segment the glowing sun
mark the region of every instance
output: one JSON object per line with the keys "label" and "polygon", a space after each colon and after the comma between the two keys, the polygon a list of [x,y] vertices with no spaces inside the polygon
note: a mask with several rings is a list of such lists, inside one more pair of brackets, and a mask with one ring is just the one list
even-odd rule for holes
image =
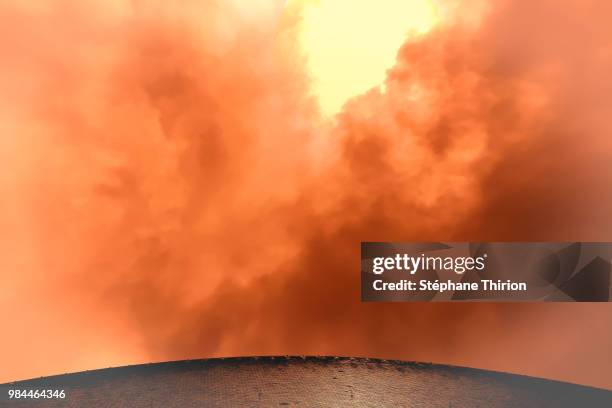
{"label": "glowing sun", "polygon": [[393,66],[398,50],[408,37],[423,34],[432,28],[438,22],[437,11],[432,0],[293,0],[289,5],[299,3],[303,9],[300,36],[300,41],[308,59],[308,67],[313,83],[313,92],[318,98],[321,109],[326,115],[332,115],[338,112],[347,100],[383,83],[387,69]]}

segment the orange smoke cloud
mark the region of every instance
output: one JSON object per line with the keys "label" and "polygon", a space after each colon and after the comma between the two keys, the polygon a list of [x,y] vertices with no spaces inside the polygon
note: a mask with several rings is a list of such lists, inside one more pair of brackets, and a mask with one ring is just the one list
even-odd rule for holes
{"label": "orange smoke cloud", "polygon": [[605,2],[598,2],[599,13],[577,1],[493,2],[479,24],[451,19],[422,38],[404,44],[383,90],[373,90],[348,102],[332,124],[319,117],[309,91],[303,56],[296,46],[296,25],[291,21],[278,30],[276,9],[248,13],[225,2],[183,2],[175,7],[153,1],[77,2],[65,0],[52,7],[5,3],[0,8],[1,87],[5,96],[0,103],[3,161],[10,170],[0,178],[2,240],[0,304],[4,321],[15,322],[1,341],[2,380],[144,361],[252,354],[333,354],[422,360],[515,372],[612,388],[610,308],[608,304],[362,304],[359,300],[359,242],[369,240],[611,240],[611,126],[607,118],[612,109],[607,73],[612,69],[612,51]]}

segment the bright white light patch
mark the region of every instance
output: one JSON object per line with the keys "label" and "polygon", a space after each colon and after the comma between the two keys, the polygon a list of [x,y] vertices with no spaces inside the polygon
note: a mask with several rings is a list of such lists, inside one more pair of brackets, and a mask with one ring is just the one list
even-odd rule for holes
{"label": "bright white light patch", "polygon": [[313,1],[305,0],[301,33],[301,42],[308,57],[308,67],[314,81],[313,90],[318,97],[321,108],[324,113],[330,115],[337,113],[348,99],[383,83],[387,69],[393,66],[398,50],[409,35],[426,33],[436,22],[436,11],[431,0],[325,0]]}

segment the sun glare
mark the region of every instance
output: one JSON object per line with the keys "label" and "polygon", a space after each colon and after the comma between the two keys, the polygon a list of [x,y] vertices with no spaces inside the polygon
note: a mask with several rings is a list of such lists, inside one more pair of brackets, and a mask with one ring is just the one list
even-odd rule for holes
{"label": "sun glare", "polygon": [[300,39],[308,59],[308,68],[313,81],[313,92],[318,98],[321,109],[326,115],[335,115],[347,100],[372,88],[383,84],[387,69],[393,66],[399,48],[408,36],[423,34],[432,28],[437,22],[436,9],[431,0],[302,0],[303,14]]}

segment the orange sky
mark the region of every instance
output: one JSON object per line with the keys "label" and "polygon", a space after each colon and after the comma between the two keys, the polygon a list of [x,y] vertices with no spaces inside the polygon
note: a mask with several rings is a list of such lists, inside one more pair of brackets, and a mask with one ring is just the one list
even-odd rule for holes
{"label": "orange sky", "polygon": [[379,2],[381,11],[364,7],[352,14],[347,2],[310,4],[258,1],[246,8],[237,1],[186,1],[179,4],[151,0],[79,1],[0,2],[0,159],[6,169],[0,176],[0,319],[8,324],[0,339],[0,382],[72,371],[161,360],[259,354],[333,354],[420,360],[513,372],[612,388],[612,310],[609,304],[361,304],[359,300],[359,242],[370,240],[612,240],[611,139],[612,90],[607,79],[612,67],[608,1],[469,1],[454,9],[441,2]]}

